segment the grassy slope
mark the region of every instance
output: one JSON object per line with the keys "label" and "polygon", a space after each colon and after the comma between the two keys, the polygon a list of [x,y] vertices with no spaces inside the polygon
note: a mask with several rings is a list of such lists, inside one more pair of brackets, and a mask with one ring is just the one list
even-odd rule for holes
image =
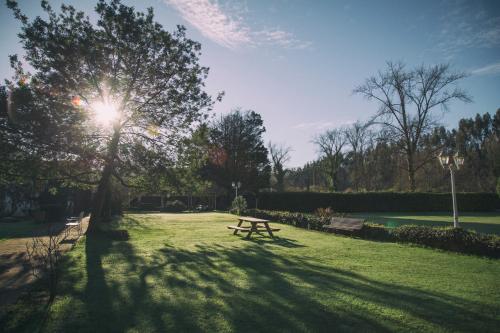
{"label": "grassy slope", "polygon": [[71,252],[60,294],[50,309],[44,332],[111,331],[140,332],[249,331],[295,332],[340,330],[345,331],[492,331],[500,327],[500,261],[397,244],[372,242],[283,226],[276,240],[257,237],[249,241],[233,235],[224,227],[236,218],[225,214],[208,213],[191,215],[173,214],[128,215],[119,227],[129,229],[132,238],[126,242],[111,241],[104,236],[89,237]]}
{"label": "grassy slope", "polygon": [[[410,212],[406,213],[400,212],[389,212],[385,213],[358,213],[353,215],[363,217],[372,222],[384,224],[390,227],[394,227],[405,224],[427,225],[440,226],[452,226],[453,220],[452,213],[448,212],[438,212],[426,213]],[[492,233],[500,235],[500,214],[497,212],[485,212],[479,213],[459,213],[459,219],[461,227],[474,230],[485,233]]]}

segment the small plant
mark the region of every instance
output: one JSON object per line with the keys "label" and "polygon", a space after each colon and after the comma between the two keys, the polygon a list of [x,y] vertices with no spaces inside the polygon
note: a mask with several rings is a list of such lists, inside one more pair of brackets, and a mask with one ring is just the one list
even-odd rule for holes
{"label": "small plant", "polygon": [[48,237],[36,237],[26,244],[27,260],[31,268],[32,275],[36,278],[40,278],[47,282],[51,301],[55,295],[58,278],[58,269],[61,258],[61,246],[68,237],[69,233],[61,231],[49,225],[48,230]]}
{"label": "small plant", "polygon": [[331,207],[326,207],[328,208],[317,208],[315,212],[315,216],[316,215],[319,217],[324,218],[333,217],[335,213]]}
{"label": "small plant", "polygon": [[241,212],[245,211],[247,207],[247,203],[244,197],[242,196],[238,196],[233,200],[232,204],[232,208],[231,211],[236,213],[237,215],[241,215]]}

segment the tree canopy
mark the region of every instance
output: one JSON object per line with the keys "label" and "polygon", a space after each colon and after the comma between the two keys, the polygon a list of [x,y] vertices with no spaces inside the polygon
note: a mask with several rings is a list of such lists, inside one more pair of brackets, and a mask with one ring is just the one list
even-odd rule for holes
{"label": "tree canopy", "polygon": [[269,178],[271,169],[268,158],[268,151],[264,143],[262,135],[266,131],[261,116],[257,113],[253,111],[243,111],[238,109],[230,113],[222,116],[217,120],[211,124],[209,138],[209,157],[205,172],[206,176],[228,192],[232,191],[232,182],[241,182],[243,191],[258,192],[260,189],[269,187]]}
{"label": "tree canopy", "polygon": [[[33,69],[33,74],[27,73],[14,55],[11,60],[16,69],[16,80],[28,86],[37,107],[52,120],[58,119],[57,135],[64,141],[71,142],[71,136],[83,136],[78,145],[84,152],[67,152],[72,160],[80,160],[91,164],[90,169],[98,185],[93,206],[92,222],[99,220],[111,177],[126,185],[128,176],[157,171],[174,166],[178,159],[178,143],[185,138],[213,105],[213,99],[202,89],[209,70],[199,64],[200,44],[186,37],[185,28],[180,26],[172,33],[166,31],[156,22],[151,7],[145,14],[116,0],[108,2],[101,0],[96,4],[97,23],[93,23],[85,13],[78,11],[72,6],[62,5],[59,14],[45,1],[41,2],[47,18],[37,17],[31,20],[21,11],[15,1],[9,0],[8,5],[23,26],[19,37],[26,53],[25,60]],[[20,89],[19,84],[8,82],[7,95]],[[44,154],[44,162],[57,162],[61,159],[51,158]],[[29,136],[29,130],[21,130],[20,137]],[[87,147],[92,147],[91,156],[86,155]]]}

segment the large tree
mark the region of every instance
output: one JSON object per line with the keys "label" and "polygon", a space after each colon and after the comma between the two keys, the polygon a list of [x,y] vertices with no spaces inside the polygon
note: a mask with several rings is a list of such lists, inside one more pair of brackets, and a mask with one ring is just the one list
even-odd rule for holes
{"label": "large tree", "polygon": [[337,190],[337,176],[344,157],[343,150],[347,143],[346,130],[342,128],[328,130],[315,138],[313,142],[317,145],[319,154],[327,176],[329,177],[330,187],[331,192]]}
{"label": "large tree", "polygon": [[278,144],[270,142],[268,144],[268,149],[270,154],[273,167],[273,172],[276,179],[276,189],[279,193],[284,191],[284,178],[287,171],[285,165],[290,159],[291,147],[282,144]]}
{"label": "large tree", "polygon": [[199,65],[200,44],[187,38],[183,26],[171,33],[155,22],[152,8],[145,13],[138,12],[116,0],[109,2],[100,0],[95,7],[97,22],[71,6],[62,5],[59,13],[55,12],[46,1],[41,1],[48,18],[38,17],[32,20],[22,13],[15,1],[7,0],[8,5],[22,25],[22,30],[19,36],[25,51],[25,60],[34,70],[33,75],[23,74],[37,98],[36,103],[48,109],[50,105],[57,107],[50,113],[56,115],[59,110],[62,115],[81,114],[83,119],[80,123],[83,132],[95,147],[97,153],[92,158],[92,165],[98,185],[94,198],[89,230],[94,230],[96,223],[101,220],[103,208],[112,177],[126,185],[128,176],[159,170],[164,166],[175,165],[178,145],[213,103],[212,99],[202,90],[208,69]]}
{"label": "large tree", "polygon": [[209,155],[208,164],[205,170],[206,176],[220,187],[225,189],[229,194],[232,190],[232,182],[240,182],[242,185],[242,193],[246,191],[257,193],[260,189],[269,187],[270,168],[271,169],[268,158],[268,153],[262,137],[265,130],[261,116],[257,113],[253,111],[242,111],[238,109],[230,113],[222,116],[218,120],[214,121],[210,127],[209,142]]}
{"label": "large tree", "polygon": [[382,125],[391,135],[392,142],[396,143],[406,158],[406,166],[409,182],[409,190],[413,192],[416,188],[415,177],[415,172],[433,158],[436,152],[431,152],[417,161],[417,155],[423,135],[429,133],[437,124],[438,117],[436,113],[439,109],[446,110],[451,101],[456,100],[467,102],[471,100],[467,93],[456,85],[458,81],[465,77],[464,73],[451,71],[449,65],[444,64],[427,67],[423,65],[408,71],[403,64],[389,62],[386,69],[367,79],[364,84],[356,88],[354,92],[362,95],[371,100],[375,100],[379,104],[379,108],[374,117],[374,121]]}
{"label": "large tree", "polygon": [[370,123],[364,123],[357,121],[347,128],[345,133],[347,142],[351,149],[350,155],[352,170],[351,172],[352,176],[352,182],[356,191],[358,191],[363,181],[365,174],[365,169],[364,156],[365,150],[369,144],[371,137],[372,139],[373,133],[369,129]]}

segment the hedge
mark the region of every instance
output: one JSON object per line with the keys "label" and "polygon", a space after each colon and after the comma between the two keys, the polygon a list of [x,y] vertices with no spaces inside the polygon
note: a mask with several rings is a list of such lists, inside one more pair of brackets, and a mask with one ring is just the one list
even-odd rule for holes
{"label": "hedge", "polygon": [[[310,213],[321,207],[330,207],[337,212],[379,212],[402,211],[452,211],[452,199],[450,193],[399,192],[375,192],[341,193],[295,192],[287,192],[275,193],[268,192],[258,194],[258,209],[300,212]],[[500,209],[500,200],[496,193],[457,193],[457,202],[459,211],[491,211]]]}
{"label": "hedge", "polygon": [[[351,235],[370,240],[389,241],[405,243],[409,243],[456,252],[486,256],[496,258],[500,258],[500,237],[495,235],[481,234],[473,231],[450,227],[435,227],[411,225],[405,225],[394,228],[387,228],[382,225],[365,223],[361,230]],[[322,226],[329,223],[329,217],[321,217],[314,215],[294,212],[254,210],[247,210],[246,213],[255,217],[267,219],[277,222],[307,229],[325,231]]]}

